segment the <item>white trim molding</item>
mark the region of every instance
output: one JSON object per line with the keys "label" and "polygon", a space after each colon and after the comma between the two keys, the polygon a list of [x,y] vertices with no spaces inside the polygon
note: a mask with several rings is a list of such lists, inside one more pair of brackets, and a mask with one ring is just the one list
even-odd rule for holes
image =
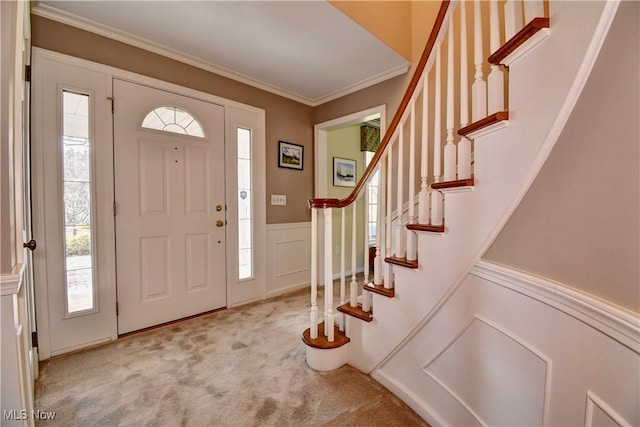
{"label": "white trim molding", "polygon": [[528,296],[562,311],[567,314],[593,327],[633,350],[637,351],[640,344],[640,319],[638,315],[593,296],[548,279],[536,276],[491,262],[480,260],[472,269],[470,274]]}
{"label": "white trim molding", "polygon": [[1,296],[12,295],[18,293],[23,282],[23,278],[25,270],[26,265],[21,263],[16,265],[13,269],[12,273],[8,274],[4,274],[0,275],[0,282]]}

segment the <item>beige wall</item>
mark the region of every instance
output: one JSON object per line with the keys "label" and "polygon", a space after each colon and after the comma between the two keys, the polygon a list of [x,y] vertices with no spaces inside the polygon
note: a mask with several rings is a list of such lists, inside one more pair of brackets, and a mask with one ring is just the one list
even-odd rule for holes
{"label": "beige wall", "polygon": [[[32,29],[33,45],[152,77],[261,108],[266,109],[266,189],[267,197],[266,216],[268,224],[310,221],[310,213],[306,201],[313,197],[313,151],[312,108],[302,104],[171,59],[85,31],[37,16],[32,16]],[[304,145],[304,171],[298,171],[278,168],[277,162],[278,139]],[[287,194],[287,209],[272,207],[270,202],[270,194]]]}
{"label": "beige wall", "polygon": [[330,0],[331,4],[406,59],[412,61],[412,2],[403,0],[389,1],[356,1]]}
{"label": "beige wall", "polygon": [[640,312],[640,134],[638,120],[640,113],[640,2],[621,2],[616,18],[578,103],[549,158],[522,202],[484,258],[561,282],[636,312]]}
{"label": "beige wall", "polygon": [[[357,181],[361,178],[365,170],[364,153],[360,151],[360,124],[327,132],[327,197],[332,198],[344,199],[352,192],[353,188],[347,187],[333,186],[333,157],[356,160],[356,167]],[[358,267],[363,265],[364,241],[364,222],[363,197],[357,203],[356,210],[358,228],[356,232],[356,243],[357,247],[356,258]],[[340,245],[341,239],[341,210],[334,210],[332,219],[333,223],[333,269],[334,273],[340,272],[340,254],[336,254],[335,246]],[[352,226],[353,222],[352,208],[348,207],[345,212],[345,223],[346,227],[345,238],[345,271],[351,271]]]}

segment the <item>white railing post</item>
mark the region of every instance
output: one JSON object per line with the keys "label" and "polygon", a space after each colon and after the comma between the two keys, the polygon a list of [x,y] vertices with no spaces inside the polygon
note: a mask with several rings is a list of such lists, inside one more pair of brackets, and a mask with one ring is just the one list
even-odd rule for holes
{"label": "white railing post", "polygon": [[397,163],[398,163],[397,186],[397,203],[396,207],[397,219],[396,229],[395,252],[395,258],[404,258],[406,249],[405,244],[405,235],[403,231],[403,187],[404,181],[403,174],[404,168],[403,164],[404,152],[404,122],[401,121],[399,130],[398,147],[398,158]]}
{"label": "white railing post", "polygon": [[522,4],[522,0],[507,0],[504,6],[505,28],[505,40],[511,39],[523,26]]}
{"label": "white railing post", "polygon": [[[435,89],[434,118],[434,182],[441,182],[441,130],[441,45],[439,45],[436,52]],[[442,196],[436,191],[431,193],[431,225],[443,225],[443,209]]]}
{"label": "white railing post", "polygon": [[[469,124],[469,109],[468,105],[469,101],[468,86],[468,68],[467,31],[466,8],[465,1],[460,2],[460,20],[461,32],[460,53],[461,57],[460,72],[460,124],[462,128]],[[458,153],[457,174],[458,179],[467,179],[471,177],[471,142],[464,135],[458,143]]]}
{"label": "white railing post", "polygon": [[424,79],[425,83],[423,87],[423,101],[421,131],[421,190],[419,194],[419,213],[418,224],[430,224],[429,211],[429,202],[428,173],[428,97],[428,73],[424,73]]}
{"label": "white railing post", "polygon": [[330,343],[334,341],[334,325],[335,319],[333,307],[333,276],[332,253],[332,234],[333,230],[332,221],[332,208],[326,208],[325,213],[325,284],[324,294],[325,300],[325,319],[324,328],[327,339]]}
{"label": "white railing post", "polygon": [[384,200],[384,186],[386,175],[385,167],[386,159],[381,159],[379,163],[377,175],[378,188],[377,193],[377,198],[376,237],[376,252],[374,262],[374,285],[381,285],[383,282],[383,275],[382,245],[383,239],[382,239],[384,223],[384,210],[383,206]]}
{"label": "white railing post", "polygon": [[[413,99],[410,104],[410,120],[409,157],[408,209],[408,224],[415,224],[416,221],[415,216],[415,125],[415,99]],[[416,233],[408,229],[406,231],[406,256],[408,261],[413,261],[417,260],[417,237]]]}
{"label": "white railing post", "polygon": [[482,27],[481,0],[474,0],[474,50],[475,80],[472,89],[472,121],[475,122],[487,116],[487,86],[484,80],[483,71],[484,58],[483,51],[483,36]]}
{"label": "white railing post", "polygon": [[544,5],[543,0],[524,0],[524,11],[525,23],[531,22],[534,18],[539,17],[545,17],[544,9]]}
{"label": "white railing post", "polygon": [[[499,65],[492,65],[490,73],[488,77],[488,112],[490,115],[500,111],[504,111],[504,75],[502,70]],[[498,0],[490,0],[489,6],[490,8],[490,50],[492,54],[500,48],[500,26]]]}
{"label": "white railing post", "polygon": [[350,285],[350,307],[357,307],[358,285],[356,278],[356,272],[357,268],[356,259],[357,240],[356,239],[356,230],[357,220],[356,215],[357,211],[356,206],[355,201],[352,205],[352,232],[351,265],[351,269],[352,275]]}
{"label": "white railing post", "polygon": [[[341,232],[340,255],[341,255],[340,262],[341,269],[340,276],[340,306],[345,305],[346,294],[345,261],[345,234],[346,230],[345,223],[345,214],[346,208],[341,208]],[[345,328],[345,313],[339,313],[339,323],[340,331],[344,332]]]}
{"label": "white railing post", "polygon": [[318,316],[317,295],[318,291],[317,284],[318,257],[317,252],[318,240],[317,236],[318,232],[317,227],[317,208],[312,208],[311,211],[311,287],[311,300],[310,323],[310,339],[318,339]]}
{"label": "white railing post", "polygon": [[453,14],[451,14],[449,20],[447,48],[447,101],[446,120],[447,142],[444,149],[444,181],[452,181],[456,179],[456,147],[454,144],[454,43],[453,20]]}
{"label": "white railing post", "polygon": [[[390,258],[392,254],[392,195],[391,187],[392,188],[393,163],[392,148],[390,145],[387,153],[386,182],[385,196],[386,202],[385,253],[386,258]],[[393,287],[392,266],[390,263],[386,263],[384,274],[384,280],[383,278],[385,288],[389,289]]]}

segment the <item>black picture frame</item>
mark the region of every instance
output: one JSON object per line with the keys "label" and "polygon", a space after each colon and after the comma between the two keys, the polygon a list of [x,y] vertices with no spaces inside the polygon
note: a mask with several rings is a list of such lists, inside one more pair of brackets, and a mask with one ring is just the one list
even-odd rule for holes
{"label": "black picture frame", "polygon": [[278,167],[297,170],[303,170],[304,164],[303,165],[304,157],[304,146],[280,140],[278,143]]}

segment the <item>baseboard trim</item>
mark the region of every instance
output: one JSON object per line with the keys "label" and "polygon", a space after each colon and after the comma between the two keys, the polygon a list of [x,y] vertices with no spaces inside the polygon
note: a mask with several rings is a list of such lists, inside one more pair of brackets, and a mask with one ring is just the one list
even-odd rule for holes
{"label": "baseboard trim", "polygon": [[310,282],[302,282],[304,283],[294,284],[289,286],[268,291],[266,294],[266,298],[270,298],[278,296],[305,288],[310,286]]}
{"label": "baseboard trim", "polygon": [[433,408],[404,386],[382,371],[378,369],[371,373],[371,377],[384,386],[404,402],[430,425],[433,427],[447,425],[444,421]]}
{"label": "baseboard trim", "polygon": [[482,260],[477,262],[469,274],[479,277],[527,296],[559,310],[591,326],[636,352],[640,343],[640,317],[636,314],[591,295],[574,289],[569,286],[498,264]]}

